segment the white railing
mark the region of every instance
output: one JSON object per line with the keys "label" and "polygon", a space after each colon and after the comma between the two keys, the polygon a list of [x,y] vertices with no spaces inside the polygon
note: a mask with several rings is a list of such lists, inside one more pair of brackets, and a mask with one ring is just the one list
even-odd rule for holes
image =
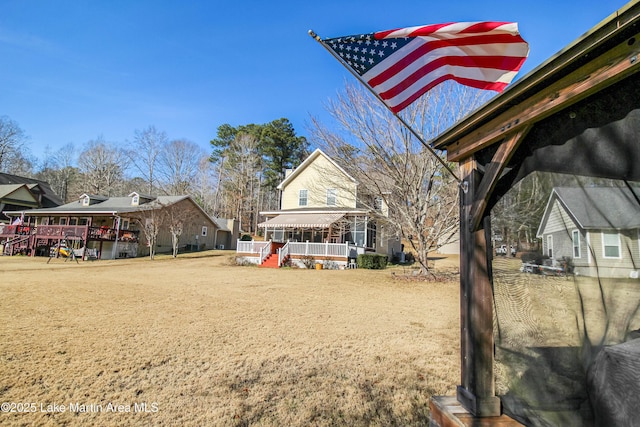
{"label": "white railing", "polygon": [[259,264],[261,265],[267,257],[271,254],[271,250],[272,242],[268,240],[267,245],[266,245],[260,249],[260,257]]}
{"label": "white railing", "polygon": [[306,241],[308,242],[289,242],[289,254],[292,255],[318,256],[337,257],[342,257],[347,258],[349,251],[347,243],[314,243]]}
{"label": "white railing", "polygon": [[290,253],[290,242],[287,242],[283,247],[278,250],[278,266],[281,266],[284,261],[286,258]]}
{"label": "white railing", "polygon": [[253,253],[257,254],[261,252],[264,247],[272,243],[269,241],[245,241],[237,240],[237,252],[248,253]]}
{"label": "white railing", "polygon": [[[278,252],[278,257],[279,265],[281,265],[287,256],[313,256],[315,257],[322,256],[330,258],[350,258],[357,248],[346,243],[316,243],[308,242],[287,242]],[[271,253],[272,248],[271,241],[243,241],[237,240],[237,253],[244,253],[255,254],[254,256],[259,257],[260,265]]]}

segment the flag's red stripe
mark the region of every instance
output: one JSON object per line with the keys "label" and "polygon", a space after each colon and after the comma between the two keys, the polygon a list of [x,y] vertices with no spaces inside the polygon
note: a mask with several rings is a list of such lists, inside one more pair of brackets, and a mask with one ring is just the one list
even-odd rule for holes
{"label": "flag's red stripe", "polygon": [[[437,69],[448,65],[475,68],[487,68],[498,69],[508,71],[517,71],[526,59],[522,57],[488,56],[449,56],[445,57],[440,57],[420,68],[389,90],[379,93],[383,99],[389,99],[394,97],[401,93],[424,76]],[[371,82],[371,87],[375,87]]]}
{"label": "flag's red stripe", "polygon": [[461,84],[479,89],[490,90],[501,92],[507,85],[507,83],[499,82],[489,82],[457,77],[448,73],[434,80],[401,103],[397,105],[388,107],[395,113],[398,113],[408,106],[428,91],[439,84],[447,80],[453,80]]}
{"label": "flag's red stripe", "polygon": [[[470,25],[466,28],[450,34],[464,34],[485,33],[490,32],[503,25],[510,24],[509,22],[479,22]],[[448,26],[456,24],[456,23],[450,23],[434,24],[416,28],[414,31],[407,35],[407,37],[426,36],[433,35],[437,37],[437,34],[434,35],[437,31]],[[391,34],[397,31],[403,30],[403,28],[398,28],[392,30],[382,31],[374,33],[374,37],[377,39],[383,39],[387,37]]]}
{"label": "flag's red stripe", "polygon": [[371,87],[374,87],[382,83],[395,75],[412,63],[431,51],[440,48],[451,46],[464,46],[488,44],[493,44],[495,43],[504,44],[524,42],[520,36],[515,36],[507,34],[492,35],[469,37],[463,37],[459,39],[443,40],[436,40],[425,44],[407,55],[380,74],[370,80]]}
{"label": "flag's red stripe", "polygon": [[[423,35],[429,35],[442,28],[454,24],[452,23],[443,23],[441,24],[434,24],[420,27],[418,31]],[[404,29],[402,28],[398,28],[392,30],[382,31],[374,33],[374,39],[383,39],[389,35],[395,32]]]}
{"label": "flag's red stripe", "polygon": [[481,22],[474,24],[465,29],[460,31],[459,34],[476,33],[480,33],[493,31],[497,28],[506,24],[511,24],[508,22]]}

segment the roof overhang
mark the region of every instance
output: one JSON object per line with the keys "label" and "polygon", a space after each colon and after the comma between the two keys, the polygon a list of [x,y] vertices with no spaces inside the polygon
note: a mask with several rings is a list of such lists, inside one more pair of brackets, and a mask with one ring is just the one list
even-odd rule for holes
{"label": "roof overhang", "polygon": [[51,210],[35,210],[35,209],[19,211],[9,211],[4,213],[8,214],[12,214],[12,216],[18,216],[22,214],[33,217],[62,216],[71,216],[86,217],[102,215],[103,216],[118,216],[127,212],[120,212],[112,210],[56,210],[55,208],[51,208]]}
{"label": "roof overhang", "polygon": [[335,212],[324,212],[310,213],[288,213],[280,214],[275,217],[263,222],[259,224],[260,227],[267,228],[326,228],[343,217],[344,217],[345,213]]}

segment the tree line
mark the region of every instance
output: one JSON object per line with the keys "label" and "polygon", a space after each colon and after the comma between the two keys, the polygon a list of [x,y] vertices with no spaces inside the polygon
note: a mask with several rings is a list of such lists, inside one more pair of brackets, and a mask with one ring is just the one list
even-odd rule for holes
{"label": "tree line", "polygon": [[298,136],[288,119],[282,118],[266,124],[251,124],[234,127],[228,124],[219,125],[216,137],[210,141],[211,151],[207,151],[188,139],[170,139],[166,132],[152,126],[134,131],[132,140],[121,143],[109,141],[100,135],[78,147],[71,142],[54,151],[47,148],[41,162],[30,154],[26,135],[17,122],[4,115],[0,119],[0,172],[29,177],[48,182],[65,203],[72,201],[84,193],[113,197],[127,195],[134,191],[152,195],[190,195],[208,214],[218,217],[239,219],[242,229],[248,232],[256,232],[259,211],[278,208],[279,200],[276,187],[283,177],[284,169],[297,166],[308,153],[308,143],[304,137]]}
{"label": "tree line", "polygon": [[[0,171],[33,177],[47,181],[66,202],[84,193],[118,196],[135,191],[156,195],[189,195],[211,216],[238,219],[242,231],[259,234],[260,212],[278,210],[280,206],[280,192],[277,187],[284,178],[285,171],[298,166],[309,154],[311,144],[305,137],[297,135],[291,123],[285,117],[265,124],[221,125],[210,143],[210,153],[189,140],[169,138],[166,133],[152,126],[134,132],[133,139],[124,146],[99,137],[86,143],[78,151],[71,143],[45,156],[45,161],[37,165],[21,149],[25,133],[7,116],[0,119]],[[346,84],[345,88],[325,106],[334,121],[330,125],[312,117],[310,129],[311,143],[321,148],[358,182],[359,207],[379,212],[381,203],[388,208],[385,229],[409,245],[424,273],[428,271],[428,255],[441,247],[458,239],[459,219],[459,183],[434,156],[433,152],[419,142],[383,106],[361,87]],[[485,102],[491,96],[486,92],[447,82],[437,86],[403,111],[403,117],[427,142]],[[516,193],[503,198],[495,207],[494,230],[510,239],[535,240],[535,228],[541,212],[540,203],[549,193],[539,180],[532,179],[519,184]],[[445,153],[436,153],[446,162]]]}

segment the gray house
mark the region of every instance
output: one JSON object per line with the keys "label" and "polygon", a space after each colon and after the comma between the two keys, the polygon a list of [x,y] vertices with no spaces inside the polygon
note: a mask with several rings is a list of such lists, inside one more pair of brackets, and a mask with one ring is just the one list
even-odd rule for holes
{"label": "gray house", "polygon": [[191,197],[185,195],[177,196],[150,196],[135,192],[125,197],[112,197],[84,194],[76,201],[56,207],[7,212],[3,213],[20,220],[20,224],[3,226],[0,230],[0,241],[4,241],[4,253],[10,255],[19,253],[48,256],[50,248],[63,241],[76,240],[79,246],[91,251],[100,259],[108,259],[143,256],[150,252],[142,229],[144,224],[160,221],[156,245],[157,253],[172,251],[172,241],[169,226],[161,220],[163,213],[183,223],[179,247],[189,250],[216,249],[235,249],[238,227],[236,221],[211,217],[200,208]]}
{"label": "gray house", "polygon": [[574,272],[579,275],[624,278],[638,278],[640,268],[640,188],[618,187],[580,187],[576,188],[556,187],[552,191],[536,236],[542,239],[543,254],[554,260],[570,258],[574,266]]}

